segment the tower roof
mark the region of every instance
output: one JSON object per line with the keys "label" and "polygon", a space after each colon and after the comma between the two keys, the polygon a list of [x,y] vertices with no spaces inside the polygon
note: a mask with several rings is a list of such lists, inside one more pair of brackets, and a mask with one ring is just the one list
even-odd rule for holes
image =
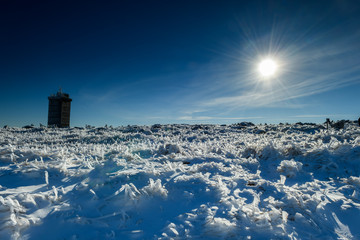
{"label": "tower roof", "polygon": [[62,92],[62,91],[61,87],[58,92],[56,94],[52,94],[48,97],[49,101],[51,99],[60,99],[64,101],[72,101],[72,99],[70,98],[68,93],[66,93]]}

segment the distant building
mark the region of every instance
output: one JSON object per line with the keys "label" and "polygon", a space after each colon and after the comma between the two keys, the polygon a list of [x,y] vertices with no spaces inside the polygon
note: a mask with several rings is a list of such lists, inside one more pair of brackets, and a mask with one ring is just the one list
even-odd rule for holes
{"label": "distant building", "polygon": [[71,102],[72,100],[67,93],[63,93],[61,89],[57,92],[56,96],[55,93],[48,97],[49,101],[48,120],[48,126],[65,127],[69,127],[70,125],[70,112]]}

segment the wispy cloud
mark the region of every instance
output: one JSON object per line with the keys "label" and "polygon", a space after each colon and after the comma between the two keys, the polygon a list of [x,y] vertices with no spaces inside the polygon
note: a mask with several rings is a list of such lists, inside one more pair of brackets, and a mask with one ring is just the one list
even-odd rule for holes
{"label": "wispy cloud", "polygon": [[323,119],[328,118],[346,118],[353,117],[346,114],[311,114],[307,115],[301,115],[289,116],[292,118],[310,118],[312,119],[319,118]]}
{"label": "wispy cloud", "polygon": [[[360,33],[354,33],[354,35],[337,40],[327,39],[324,43],[324,36],[309,44],[305,44],[286,46],[286,42],[282,42],[283,46],[277,46],[277,51],[273,54],[281,63],[278,76],[269,82],[262,81],[257,74],[250,68],[247,75],[239,71],[239,77],[224,76],[223,83],[219,88],[217,94],[209,94],[198,104],[202,107],[213,108],[232,109],[252,108],[261,107],[283,107],[302,106],[298,101],[302,98],[311,96],[359,83],[360,77],[360,50],[354,47],[354,42],[360,41]],[[245,58],[244,66],[251,62],[248,52]],[[228,92],[222,87],[228,83]],[[256,65],[256,60],[254,57],[251,64]],[[254,49],[253,53],[259,52],[258,49]],[[251,47],[256,48],[252,42]],[[237,80],[237,84],[232,84]]]}
{"label": "wispy cloud", "polygon": [[[283,85],[278,85],[270,89],[242,89],[239,95],[228,97],[220,97],[209,99],[200,104],[203,106],[222,106],[231,107],[235,106],[239,108],[244,107],[270,107],[276,104],[283,103],[290,100],[294,100],[305,97],[341,88],[358,82],[360,79],[356,74],[360,69],[354,68],[356,69],[347,69],[343,71],[328,73],[330,74],[323,74],[319,76],[308,77],[304,76],[304,80],[297,76],[297,81],[291,80],[287,83],[286,80],[281,80]],[[353,74],[356,76],[349,77],[345,76],[348,74]],[[291,107],[290,103],[289,107]]]}
{"label": "wispy cloud", "polygon": [[175,119],[177,120],[194,121],[214,120],[248,120],[259,119],[263,119],[264,117],[257,116],[255,117],[222,117],[204,116],[197,116],[199,117],[193,116],[182,116]]}

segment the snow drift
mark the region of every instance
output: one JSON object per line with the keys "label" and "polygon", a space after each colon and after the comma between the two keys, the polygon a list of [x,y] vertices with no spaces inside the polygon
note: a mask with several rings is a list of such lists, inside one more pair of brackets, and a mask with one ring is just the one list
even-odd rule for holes
{"label": "snow drift", "polygon": [[257,125],[250,124],[222,125],[166,125],[93,128],[94,127],[63,129],[37,128],[28,129],[16,128],[0,129],[0,239],[240,239],[360,239],[360,230],[358,226],[360,219],[360,128],[353,123],[346,121],[344,128],[326,130],[323,126],[313,124]]}

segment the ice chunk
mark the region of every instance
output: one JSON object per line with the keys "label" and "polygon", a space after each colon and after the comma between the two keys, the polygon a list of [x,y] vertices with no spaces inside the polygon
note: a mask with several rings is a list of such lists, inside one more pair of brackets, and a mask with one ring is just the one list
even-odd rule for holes
{"label": "ice chunk", "polygon": [[278,172],[283,173],[288,177],[292,177],[296,175],[297,172],[301,171],[303,163],[297,162],[292,159],[293,160],[283,160],[280,164],[277,169]]}
{"label": "ice chunk", "polygon": [[146,186],[142,188],[142,191],[146,193],[147,195],[152,196],[160,196],[166,198],[168,193],[168,192],[162,184],[160,179],[157,179],[155,182],[154,180],[150,178],[149,181],[149,185]]}
{"label": "ice chunk", "polygon": [[45,171],[45,181],[48,186],[49,184],[49,176],[48,171]]}

